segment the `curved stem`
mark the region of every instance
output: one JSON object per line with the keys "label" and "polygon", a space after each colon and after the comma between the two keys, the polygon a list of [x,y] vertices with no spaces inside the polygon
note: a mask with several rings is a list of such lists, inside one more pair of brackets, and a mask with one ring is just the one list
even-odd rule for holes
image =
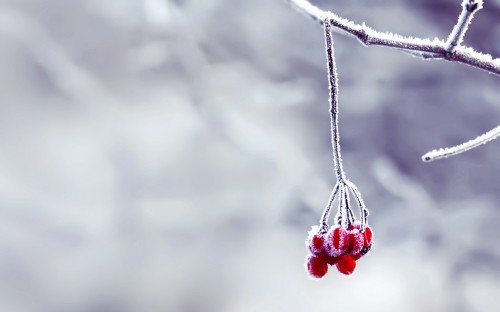
{"label": "curved stem", "polygon": [[334,187],[332,191],[328,202],[325,208],[321,218],[320,221],[320,231],[321,233],[325,233],[327,232],[329,227],[328,225],[328,221],[331,210],[332,204],[336,196],[339,191],[339,183],[337,183]]}
{"label": "curved stem", "polygon": [[353,193],[358,203],[359,209],[360,207],[361,228],[360,230],[363,232],[365,227],[367,223],[368,211],[359,191],[355,185],[355,184],[348,180],[345,182],[347,186]]}
{"label": "curved stem", "polygon": [[356,221],[356,219],[353,212],[351,208],[349,190],[346,184],[345,189],[344,196],[345,204],[345,208],[348,219],[348,223],[347,225],[348,227]]}
{"label": "curved stem", "polygon": [[338,123],[338,81],[336,69],[331,28],[331,23],[328,18],[324,20],[324,26],[326,49],[329,84],[329,91],[330,95],[329,100],[330,106],[331,128],[331,140],[333,152],[333,157],[336,175],[339,182],[343,182],[345,179],[345,175],[342,164],[340,149]]}

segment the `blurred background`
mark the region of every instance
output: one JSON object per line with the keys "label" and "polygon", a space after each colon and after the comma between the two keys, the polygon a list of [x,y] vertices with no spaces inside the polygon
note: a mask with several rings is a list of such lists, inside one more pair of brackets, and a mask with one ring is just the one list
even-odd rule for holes
{"label": "blurred background", "polygon": [[[428,150],[464,142],[500,124],[500,78],[467,66],[441,61],[424,61],[388,48],[364,47],[351,37],[334,36],[340,82],[340,129],[344,164],[348,177],[357,184],[369,209],[376,242],[370,255],[359,261],[354,275],[345,277],[332,268],[323,281],[310,280],[304,270],[305,238],[311,225],[317,224],[335,181],[331,154],[325,53],[322,28],[278,0],[235,1],[231,0],[0,0],[0,312],[115,312],[384,311],[495,311],[500,287],[500,140],[461,155],[425,165],[419,157]],[[379,30],[417,36],[446,38],[460,13],[460,0],[379,0],[317,1],[312,3]],[[500,0],[488,1],[471,25],[464,44],[500,57]]]}

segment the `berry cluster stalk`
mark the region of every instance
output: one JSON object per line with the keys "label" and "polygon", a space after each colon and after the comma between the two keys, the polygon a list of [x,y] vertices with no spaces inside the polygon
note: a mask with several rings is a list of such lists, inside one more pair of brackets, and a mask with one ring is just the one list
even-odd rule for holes
{"label": "berry cluster stalk", "polygon": [[339,193],[339,207],[337,216],[335,221],[337,225],[347,228],[357,221],[350,206],[350,198],[349,193],[353,192],[360,210],[361,225],[360,228],[363,232],[367,222],[368,211],[356,186],[350,181],[347,178],[342,165],[342,161],[340,149],[338,97],[338,78],[334,53],[332,33],[332,26],[330,18],[325,18],[323,22],[326,49],[329,91],[329,96],[331,128],[331,140],[335,173],[337,178],[337,182],[333,189],[320,221],[320,232],[325,233],[329,230],[328,221],[333,201]]}
{"label": "berry cluster stalk", "polygon": [[331,24],[328,18],[324,22],[324,31],[326,50],[329,87],[330,98],[329,96],[330,110],[329,108],[331,123],[331,140],[335,173],[338,181],[333,190],[327,205],[321,219],[321,229],[326,232],[328,228],[328,220],[333,201],[339,191],[340,191],[340,198],[344,197],[344,186],[343,184],[346,179],[345,173],[343,169],[340,148],[340,140],[338,126],[338,81],[333,47],[333,43],[331,29]]}
{"label": "berry cluster stalk", "polygon": [[327,60],[329,84],[329,96],[331,124],[331,140],[333,152],[334,167],[338,182],[341,183],[345,181],[345,175],[342,164],[342,160],[340,150],[340,141],[338,125],[338,81],[332,40],[331,25],[330,21],[327,18],[324,25]]}
{"label": "berry cluster stalk", "polygon": [[[364,205],[361,195],[355,185],[348,180],[343,169],[340,148],[340,142],[338,122],[338,84],[331,29],[332,25],[329,18],[323,20],[326,49],[329,87],[329,96],[331,127],[331,141],[333,154],[334,168],[337,180],[321,218],[319,227],[313,225],[306,241],[306,245],[310,253],[306,259],[306,270],[311,278],[322,279],[328,271],[328,265],[335,265],[339,272],[348,275],[352,274],[356,266],[356,262],[368,253],[372,246],[373,233],[367,222],[368,211]],[[357,220],[351,208],[349,192],[354,194],[360,209],[361,223]],[[332,205],[338,194],[338,211],[335,217],[334,225],[330,228],[328,222]]]}

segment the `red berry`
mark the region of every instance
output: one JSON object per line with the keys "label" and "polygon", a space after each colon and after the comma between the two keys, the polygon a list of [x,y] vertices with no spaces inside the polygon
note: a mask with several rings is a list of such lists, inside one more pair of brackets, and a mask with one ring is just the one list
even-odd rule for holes
{"label": "red berry", "polygon": [[310,252],[315,255],[320,255],[325,253],[324,246],[325,237],[321,234],[317,233],[309,236],[306,242],[306,244]]}
{"label": "red berry", "polygon": [[364,256],[363,251],[363,250],[359,253],[351,255],[353,258],[353,259],[357,261],[358,260],[362,257]]}
{"label": "red berry", "polygon": [[324,254],[320,256],[324,259],[325,263],[326,262],[330,265],[335,265],[340,259],[340,257],[333,257],[327,254]]}
{"label": "red berry", "polygon": [[348,275],[352,274],[356,266],[356,262],[354,258],[352,256],[348,255],[346,256],[342,256],[339,261],[336,265],[338,270],[342,273]]}
{"label": "red berry", "polygon": [[329,230],[326,235],[324,247],[326,251],[330,256],[335,257],[341,256],[346,251],[349,246],[349,237],[346,229],[336,227]]}
{"label": "red berry", "polygon": [[328,265],[322,257],[312,256],[308,256],[308,257],[306,261],[306,267],[307,271],[311,277],[315,278],[320,279],[327,273],[328,269]]}
{"label": "red berry", "polygon": [[346,251],[346,253],[353,254],[358,254],[361,250],[363,247],[364,242],[364,238],[363,234],[358,231],[360,230],[355,229],[349,232],[349,246]]}
{"label": "red berry", "polygon": [[371,228],[367,225],[366,226],[364,230],[364,247],[367,247],[371,245],[372,243],[373,237],[373,233]]}
{"label": "red berry", "polygon": [[356,222],[351,223],[348,228],[348,231],[352,230],[357,229],[359,230],[361,227],[361,223],[358,221],[354,221]]}

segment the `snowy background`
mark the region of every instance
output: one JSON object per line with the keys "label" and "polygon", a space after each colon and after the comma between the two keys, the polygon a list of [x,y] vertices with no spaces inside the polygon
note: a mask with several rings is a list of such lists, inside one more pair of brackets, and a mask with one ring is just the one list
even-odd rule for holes
{"label": "snowy background", "polygon": [[[419,158],[428,150],[466,141],[500,124],[500,78],[466,66],[442,61],[424,61],[387,48],[365,47],[350,37],[335,36],[340,85],[341,139],[345,168],[350,179],[358,185],[371,212],[370,223],[377,239],[370,255],[359,262],[354,276],[344,277],[332,268],[323,281],[310,281],[304,270],[306,231],[318,221],[335,180],[332,168],[323,31],[320,26],[298,14],[280,0],[73,0],[0,0],[0,310],[8,312],[129,312],[434,311],[494,311],[500,294],[500,140],[459,156],[425,165]],[[379,30],[417,36],[446,38],[460,13],[460,0],[379,0],[319,1],[314,4]],[[464,43],[500,57],[500,1],[486,1],[485,9],[477,14]]]}

